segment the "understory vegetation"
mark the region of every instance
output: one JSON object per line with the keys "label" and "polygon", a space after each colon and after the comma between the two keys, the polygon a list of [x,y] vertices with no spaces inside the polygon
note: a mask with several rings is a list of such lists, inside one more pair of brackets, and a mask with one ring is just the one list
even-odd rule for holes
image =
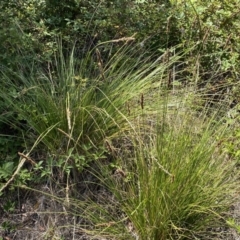
{"label": "understory vegetation", "polygon": [[160,1],[125,1],[82,1],[28,0],[22,1],[2,0],[0,16],[1,21],[0,36],[0,200],[0,239],[92,239],[96,240],[111,239],[121,240],[136,239],[141,240],[194,239],[238,239],[240,232],[240,186],[239,75],[240,69],[239,60],[239,0],[219,1],[164,0]]}

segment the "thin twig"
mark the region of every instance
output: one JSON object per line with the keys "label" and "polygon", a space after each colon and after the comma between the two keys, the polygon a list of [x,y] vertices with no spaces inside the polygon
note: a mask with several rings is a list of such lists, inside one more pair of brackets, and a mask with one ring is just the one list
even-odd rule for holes
{"label": "thin twig", "polygon": [[130,37],[124,37],[117,39],[110,40],[105,42],[103,42],[99,44],[98,45],[98,46],[108,43],[113,43],[124,42],[128,43],[130,41],[134,41],[135,39],[135,37],[136,33],[135,33]]}

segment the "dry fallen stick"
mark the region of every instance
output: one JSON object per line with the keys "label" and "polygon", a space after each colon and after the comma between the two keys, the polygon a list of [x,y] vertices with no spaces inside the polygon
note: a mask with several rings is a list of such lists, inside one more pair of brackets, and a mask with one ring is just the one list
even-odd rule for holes
{"label": "dry fallen stick", "polygon": [[33,162],[35,165],[35,163],[31,158],[26,155],[22,154],[23,153],[18,152],[19,156],[22,157],[21,161],[20,161],[16,170],[13,174],[11,178],[1,187],[0,192],[0,193],[13,181],[15,177],[19,172],[22,167],[26,161],[30,161],[33,165]]}

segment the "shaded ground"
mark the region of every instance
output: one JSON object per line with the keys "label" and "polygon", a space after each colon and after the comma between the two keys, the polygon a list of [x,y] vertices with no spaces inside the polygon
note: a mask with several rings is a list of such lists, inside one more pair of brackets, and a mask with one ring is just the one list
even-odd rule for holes
{"label": "shaded ground", "polygon": [[[84,217],[84,208],[77,208],[70,198],[68,200],[66,193],[66,185],[58,181],[54,183],[36,186],[34,191],[25,189],[17,190],[6,190],[0,198],[0,240],[5,239],[3,240],[42,239],[58,239],[95,240],[114,239],[111,238],[95,236],[91,231],[94,227],[93,223]],[[116,205],[112,195],[103,187],[99,185],[99,181],[89,174],[83,173],[78,184],[74,186],[74,193],[71,188],[71,183],[69,183],[69,196],[80,201],[75,203],[83,202],[86,199],[96,203],[108,205],[112,208]],[[71,206],[68,208],[68,201],[72,202]],[[121,214],[119,212],[115,208],[116,214]]]}

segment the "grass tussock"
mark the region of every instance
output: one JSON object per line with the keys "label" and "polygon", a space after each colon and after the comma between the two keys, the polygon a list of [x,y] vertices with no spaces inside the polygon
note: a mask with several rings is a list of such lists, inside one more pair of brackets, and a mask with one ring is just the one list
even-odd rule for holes
{"label": "grass tussock", "polygon": [[131,140],[133,150],[132,155],[123,148],[121,154],[115,164],[115,177],[102,179],[105,184],[110,188],[133,227],[137,239],[191,239],[201,237],[206,240],[217,227],[226,225],[227,213],[229,208],[237,199],[239,172],[236,161],[227,158],[225,154],[218,145],[226,135],[226,125],[216,123],[213,119],[197,117],[186,111],[183,117],[180,109],[173,113],[167,109],[167,101],[165,111],[159,110],[157,123],[150,133],[146,131],[144,136],[136,125],[136,134]]}

